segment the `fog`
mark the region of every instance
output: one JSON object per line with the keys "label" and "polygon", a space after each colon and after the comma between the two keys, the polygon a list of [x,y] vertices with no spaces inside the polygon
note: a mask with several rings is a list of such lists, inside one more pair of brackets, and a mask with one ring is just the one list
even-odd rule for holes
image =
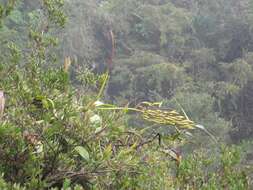
{"label": "fog", "polygon": [[103,73],[109,66],[111,71],[111,77],[107,92],[109,100],[121,104],[128,102],[155,101],[162,101],[166,104],[171,105],[174,99],[178,100],[193,117],[211,127],[221,120],[231,127],[229,134],[233,142],[238,142],[244,139],[251,139],[253,134],[251,116],[253,111],[251,94],[252,84],[252,65],[253,61],[252,30],[253,17],[251,1],[247,0],[238,1],[233,0],[198,1],[170,0],[106,1],[77,0],[73,1],[68,0],[66,7],[69,16],[69,20],[64,30],[62,47],[65,56],[71,56],[78,64],[84,67],[92,68],[94,72]]}

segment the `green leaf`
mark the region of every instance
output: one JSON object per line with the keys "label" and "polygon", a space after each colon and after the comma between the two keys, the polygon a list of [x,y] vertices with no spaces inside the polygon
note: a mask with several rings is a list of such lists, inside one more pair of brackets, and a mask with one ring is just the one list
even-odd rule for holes
{"label": "green leaf", "polygon": [[87,150],[83,147],[81,146],[77,146],[76,148],[75,146],[75,150],[79,153],[79,155],[85,159],[87,162],[89,159],[89,154]]}
{"label": "green leaf", "polygon": [[102,127],[98,127],[97,129],[96,127],[95,133],[98,133],[102,130],[104,129]]}
{"label": "green leaf", "polygon": [[72,180],[66,179],[65,179],[63,183],[63,188],[61,189],[65,190],[70,189],[71,181]]}
{"label": "green leaf", "polygon": [[103,153],[103,159],[107,160],[110,159],[110,158],[112,154],[112,146],[110,143],[105,149]]}

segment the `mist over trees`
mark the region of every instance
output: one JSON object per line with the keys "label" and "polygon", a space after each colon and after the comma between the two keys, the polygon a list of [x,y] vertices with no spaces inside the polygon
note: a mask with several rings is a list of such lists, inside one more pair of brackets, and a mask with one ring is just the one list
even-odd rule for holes
{"label": "mist over trees", "polygon": [[[249,118],[252,112],[251,108],[250,91],[252,80],[252,25],[253,21],[252,8],[252,1],[248,0],[238,1],[217,0],[213,1],[170,1],[133,1],[129,0],[125,1],[83,1],[67,2],[71,15],[67,24],[63,48],[66,55],[70,55],[82,65],[91,67],[100,72],[106,70],[106,52],[109,48],[106,33],[111,29],[114,34],[116,46],[116,54],[113,60],[113,69],[109,86],[107,92],[110,100],[114,102],[165,101],[169,104],[171,100],[180,98],[191,99],[193,94],[200,97],[193,104],[211,108],[210,112],[215,113],[219,118],[229,122],[235,133],[231,132],[234,141],[252,137],[252,123]],[[201,101],[201,96],[209,96],[205,98],[206,102]],[[197,110],[190,109],[189,114]],[[71,11],[77,7],[79,11]],[[194,113],[198,116],[202,113]]]}
{"label": "mist over trees", "polygon": [[253,0],[84,0],[0,0],[0,95],[0,156],[0,189],[159,189],[252,189],[253,159],[252,141],[253,132]]}

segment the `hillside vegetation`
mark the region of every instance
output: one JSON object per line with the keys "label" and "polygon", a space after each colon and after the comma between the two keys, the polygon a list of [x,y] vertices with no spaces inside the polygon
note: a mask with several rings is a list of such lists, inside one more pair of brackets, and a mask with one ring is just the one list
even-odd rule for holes
{"label": "hillside vegetation", "polygon": [[253,111],[253,1],[249,0],[113,0],[48,0],[33,1],[24,0],[0,0],[0,190],[38,190],[42,189],[85,190],[89,189],[100,190],[140,190],[173,190],[193,189],[214,190],[219,189],[244,190],[253,188],[253,153],[252,149],[253,125],[252,115]]}

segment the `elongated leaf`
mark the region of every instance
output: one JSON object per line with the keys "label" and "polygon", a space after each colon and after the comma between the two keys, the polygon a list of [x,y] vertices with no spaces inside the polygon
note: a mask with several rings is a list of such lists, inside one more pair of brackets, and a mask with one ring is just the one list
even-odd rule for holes
{"label": "elongated leaf", "polygon": [[218,143],[217,139],[202,125],[197,124],[196,126],[197,128],[202,130],[203,131],[213,139],[215,143]]}
{"label": "elongated leaf", "polygon": [[103,153],[103,157],[106,161],[107,160],[111,157],[112,153],[112,145],[110,145],[112,144],[108,145],[105,149]]}
{"label": "elongated leaf", "polygon": [[89,160],[89,153],[88,152],[85,148],[81,146],[77,146],[76,148],[75,146],[75,150],[79,153],[79,155],[87,161]]}

